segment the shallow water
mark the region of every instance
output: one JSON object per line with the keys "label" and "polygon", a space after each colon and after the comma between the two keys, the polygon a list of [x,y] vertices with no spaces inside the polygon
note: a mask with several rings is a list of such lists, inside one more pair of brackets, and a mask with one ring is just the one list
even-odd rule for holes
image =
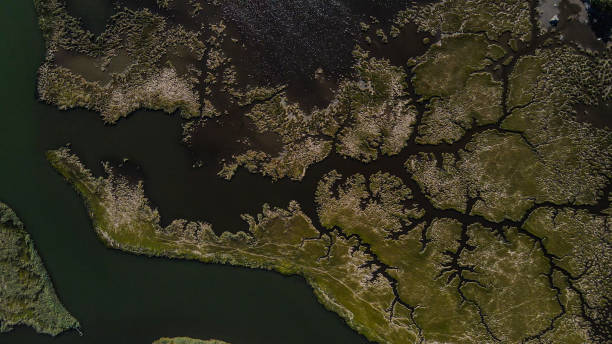
{"label": "shallow water", "polygon": [[100,67],[101,60],[84,55],[77,55],[60,49],[55,55],[55,60],[58,65],[66,68],[84,77],[87,81],[98,82],[103,85],[112,79],[111,78],[110,74],[102,71]]}

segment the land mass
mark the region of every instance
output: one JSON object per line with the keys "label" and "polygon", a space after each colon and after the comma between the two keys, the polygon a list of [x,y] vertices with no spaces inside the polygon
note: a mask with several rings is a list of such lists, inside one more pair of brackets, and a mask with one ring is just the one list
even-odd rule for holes
{"label": "land mass", "polygon": [[8,332],[15,326],[23,325],[33,327],[37,332],[55,336],[65,331],[73,329],[80,332],[80,324],[62,305],[55,292],[51,281],[41,259],[34,248],[34,244],[30,236],[24,229],[23,224],[16,215],[7,205],[0,202],[0,332]]}
{"label": "land mass", "polygon": [[[79,192],[86,202],[97,234],[107,246],[132,253],[274,270],[281,273],[302,275],[312,287],[320,302],[343,317],[349,325],[371,340],[382,343],[400,343],[426,341],[442,341],[458,343],[491,342],[521,343],[542,341],[575,343],[594,342],[606,325],[605,306],[609,289],[596,288],[609,265],[609,255],[600,256],[597,252],[606,252],[606,243],[609,238],[609,217],[585,207],[580,209],[551,205],[530,208],[518,221],[504,220],[502,225],[475,215],[463,216],[458,211],[441,211],[413,202],[414,192],[398,177],[380,171],[367,178],[359,174],[345,178],[333,170],[321,180],[316,192],[320,228],[304,213],[297,202],[292,202],[287,209],[265,207],[258,216],[243,215],[249,230],[216,235],[208,223],[174,220],[169,226],[161,227],[159,214],[145,197],[142,183],[134,184],[105,164],[107,177],[94,177],[67,148],[47,152],[49,161]],[[582,240],[566,241],[568,235]],[[517,312],[507,312],[509,305]]]}

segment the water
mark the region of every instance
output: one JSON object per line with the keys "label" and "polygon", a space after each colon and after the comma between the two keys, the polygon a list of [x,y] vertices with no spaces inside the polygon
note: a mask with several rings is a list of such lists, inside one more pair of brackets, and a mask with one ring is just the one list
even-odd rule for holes
{"label": "water", "polygon": [[[161,336],[185,336],[222,339],[236,344],[257,343],[368,343],[365,339],[350,329],[336,314],[326,311],[316,300],[311,290],[300,277],[285,277],[275,273],[192,262],[145,258],[107,249],[96,238],[82,201],[45,160],[43,152],[71,142],[75,150],[89,166],[96,167],[99,160],[130,158],[142,167],[148,192],[154,203],[161,199],[162,211],[168,219],[182,212],[177,209],[193,206],[201,218],[209,219],[221,228],[239,226],[239,220],[232,224],[236,212],[255,211],[261,206],[248,198],[264,195],[275,203],[285,203],[289,191],[278,196],[261,186],[270,182],[260,177],[240,173],[224,192],[180,181],[186,172],[185,163],[190,160],[189,152],[179,144],[180,122],[178,118],[144,111],[122,121],[115,127],[104,126],[96,114],[81,110],[62,112],[34,100],[36,71],[43,58],[44,47],[37,25],[33,6],[30,1],[5,1],[0,4],[1,68],[2,122],[0,126],[0,199],[15,209],[32,235],[63,303],[81,322],[85,336],[70,332],[55,338],[37,334],[30,328],[20,327],[8,334],[0,335],[1,344],[74,343],[148,343]],[[247,199],[234,202],[239,195]]]}
{"label": "water", "polygon": [[612,14],[592,6],[588,0],[546,0],[539,3],[538,8],[540,25],[547,30],[551,30],[553,26],[550,22],[555,15],[558,21],[556,27],[566,40],[575,43],[587,49],[603,51],[607,42],[609,41],[612,25]]}

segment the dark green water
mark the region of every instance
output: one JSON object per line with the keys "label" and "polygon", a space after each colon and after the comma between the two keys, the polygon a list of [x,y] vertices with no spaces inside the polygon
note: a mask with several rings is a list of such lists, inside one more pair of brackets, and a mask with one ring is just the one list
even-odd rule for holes
{"label": "dark green water", "polygon": [[[189,262],[138,257],[105,248],[96,238],[82,202],[77,195],[45,161],[44,151],[71,142],[76,150],[90,166],[100,160],[130,157],[144,167],[146,184],[151,186],[151,198],[155,200],[167,191],[178,190],[162,203],[181,202],[175,208],[197,203],[198,197],[206,204],[218,204],[208,215],[223,211],[223,206],[232,207],[231,196],[219,194],[219,190],[196,189],[199,194],[189,196],[188,201],[178,199],[185,185],[176,186],[164,178],[182,175],[161,157],[180,157],[189,154],[177,143],[181,125],[177,119],[157,113],[141,112],[113,127],[105,127],[95,114],[84,111],[60,112],[35,100],[36,71],[44,54],[42,38],[38,30],[33,6],[29,0],[0,1],[0,90],[1,100],[0,117],[0,199],[15,209],[32,235],[63,303],[82,323],[84,337],[72,332],[53,338],[37,334],[29,328],[21,327],[8,334],[0,335],[0,344],[75,343],[150,343],[160,336],[189,336],[203,338],[217,338],[237,344],[260,343],[361,343],[368,342],[350,329],[336,314],[326,311],[316,300],[310,289],[301,278],[284,277],[275,273]],[[261,192],[259,184],[248,190],[256,180],[246,176],[236,179],[247,197]],[[236,206],[230,211],[252,211],[254,200],[241,208]],[[284,200],[285,196],[269,195],[272,200]],[[221,220],[226,227],[234,224]],[[216,218],[201,216],[214,222]]]}

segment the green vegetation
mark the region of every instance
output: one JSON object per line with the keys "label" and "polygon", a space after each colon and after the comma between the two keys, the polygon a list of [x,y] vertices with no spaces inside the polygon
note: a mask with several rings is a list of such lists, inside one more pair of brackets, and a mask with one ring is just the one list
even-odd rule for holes
{"label": "green vegetation", "polygon": [[428,144],[453,143],[462,138],[466,132],[476,125],[480,126],[495,123],[503,116],[502,82],[494,80],[490,71],[493,65],[499,66],[500,61],[506,56],[506,50],[497,44],[490,44],[483,34],[458,34],[444,37],[425,54],[412,60],[414,76],[412,82],[416,93],[429,101],[418,128],[417,143]]}
{"label": "green vegetation", "polygon": [[569,312],[574,316],[580,315],[582,311],[595,323],[603,328],[610,326],[609,311],[609,297],[612,292],[612,287],[606,279],[609,273],[612,260],[609,244],[612,237],[610,217],[602,215],[598,216],[591,214],[587,211],[568,208],[547,208],[536,209],[525,222],[524,229],[542,238],[543,246],[554,258],[555,265],[565,270],[572,276],[580,276],[578,278],[566,281],[569,285],[570,293],[576,298],[575,293],[579,290],[589,307],[580,308],[574,307]]}
{"label": "green vegetation", "polygon": [[[565,175],[559,174],[558,161],[553,165],[545,154],[563,154],[565,147],[561,146],[562,152],[540,150],[539,146],[535,149],[518,134],[488,130],[478,135],[462,150],[458,152],[458,157],[444,153],[440,168],[436,158],[429,154],[414,155],[405,165],[435,206],[441,209],[455,209],[465,213],[468,199],[477,199],[470,213],[482,216],[491,221],[499,222],[504,219],[519,220],[534,204],[550,202],[557,204],[578,203],[576,204],[594,203],[598,197],[598,188],[603,186],[605,177],[600,175],[597,169],[590,170],[585,166]],[[610,149],[598,152],[600,159],[605,158]],[[585,187],[585,182],[592,182],[597,184]],[[562,177],[568,178],[563,182]],[[564,188],[562,182],[566,183]]]}
{"label": "green vegetation", "polygon": [[16,215],[7,205],[0,202],[0,332],[8,332],[15,326],[23,325],[33,327],[37,332],[55,336],[65,331],[72,329],[79,331],[79,323],[63,306],[55,293],[52,283],[34,247],[33,241]]}
{"label": "green vegetation", "polygon": [[534,92],[537,86],[537,79],[543,72],[543,65],[545,62],[544,58],[535,56],[525,56],[517,62],[509,79],[509,93],[507,103],[510,108],[513,108],[526,105],[531,102],[534,96]]}
{"label": "green vegetation", "polygon": [[[38,92],[41,100],[56,105],[61,109],[84,107],[101,113],[105,122],[112,123],[140,108],[162,110],[170,113],[179,110],[187,117],[200,115],[199,97],[194,88],[197,80],[192,79],[199,73],[191,68],[185,73],[179,72],[180,66],[173,66],[172,58],[198,61],[203,58],[205,44],[200,41],[196,32],[187,31],[181,27],[169,25],[164,18],[146,9],[136,11],[125,9],[113,15],[105,31],[97,37],[83,28],[78,20],[68,14],[65,3],[60,0],[35,0],[35,6],[39,16],[39,23],[46,40],[47,52],[46,59],[39,71]],[[62,64],[83,56],[90,58],[92,62],[87,68],[107,75],[106,80],[86,80],[84,76],[66,68]],[[120,60],[125,61],[122,69],[113,70]]]}
{"label": "green vegetation", "polygon": [[450,96],[433,99],[428,106],[428,111],[424,113],[418,132],[416,142],[423,144],[429,144],[452,143],[464,136],[467,130],[471,129],[473,125],[484,125],[494,123],[503,116],[502,103],[502,86],[500,82],[495,82],[489,73],[477,73],[471,75],[465,82],[465,86]]}
{"label": "green vegetation", "polygon": [[463,289],[465,297],[479,304],[491,330],[501,342],[517,343],[524,338],[536,335],[548,326],[556,315],[561,314],[561,307],[557,302],[555,292],[548,282],[547,273],[549,269],[548,261],[541,250],[534,246],[534,242],[529,236],[518,233],[514,227],[506,231],[506,242],[497,236],[491,230],[479,225],[473,225],[468,228],[467,235],[471,238],[466,244],[474,248],[462,255],[459,264],[472,268],[464,273],[464,278],[477,280],[479,283],[467,283]]}
{"label": "green vegetation", "polygon": [[403,70],[390,64],[388,60],[369,58],[364,52],[356,51],[358,61],[355,68],[359,80],[344,84],[340,91],[340,102],[344,106],[336,110],[336,117],[345,113],[352,114],[345,118],[343,123],[338,123],[338,142],[336,149],[339,154],[366,162],[374,161],[382,154],[390,156],[398,154],[405,146],[411,135],[416,118],[416,108],[406,100],[406,76]]}
{"label": "green vegetation", "polygon": [[409,325],[405,310],[402,316],[389,320],[388,307],[395,303],[392,283],[381,278],[372,280],[373,266],[365,268],[372,257],[357,239],[344,236],[339,230],[324,233],[318,231],[296,202],[292,202],[286,210],[264,206],[263,212],[255,218],[244,214],[243,219],[250,225],[246,232],[215,234],[209,224],[176,220],[166,227],[160,227],[158,212],[150,207],[143,191],[142,184],[133,185],[107,167],[107,178],[95,177],[66,148],[48,152],[48,159],[55,168],[74,185],[86,202],[97,233],[101,240],[110,247],[138,254],[196,260],[207,262],[274,270],[284,274],[298,274],[303,276],[313,288],[315,293],[322,304],[342,316],[350,326],[371,339],[383,343],[399,343],[408,338],[417,338],[417,332],[414,325]]}
{"label": "green vegetation", "polygon": [[552,173],[550,177],[554,182],[547,181],[544,186],[552,201],[557,202],[571,201],[577,204],[594,204],[611,176],[612,150],[612,133],[608,130],[596,128],[588,123],[576,121],[576,104],[595,106],[612,100],[612,71],[609,57],[589,57],[565,47],[535,52],[535,56],[521,58],[510,77],[508,107],[511,111],[501,125],[502,129],[521,133],[521,135],[541,161]]}
{"label": "green vegetation", "polygon": [[[423,116],[416,142],[425,144],[452,143],[463,137],[474,121],[478,126],[503,121],[498,128],[475,133],[469,142],[452,154],[442,152],[440,162],[434,155],[422,153],[409,159],[406,166],[432,203],[440,209],[452,209],[482,216],[491,221],[499,222],[504,219],[519,220],[535,204],[545,203],[564,204],[595,204],[610,177],[612,138],[610,132],[575,120],[574,106],[578,104],[597,105],[611,100],[612,80],[608,58],[585,56],[569,48],[537,50],[535,54],[518,59],[508,78],[508,93],[504,110],[500,84],[492,80],[488,73],[469,73],[469,77],[460,91],[448,97],[441,92],[432,100]],[[420,84],[424,79],[431,80],[436,74],[430,71],[419,78],[420,68],[447,68],[437,60],[441,53],[427,53],[416,67],[415,83]],[[425,82],[436,90],[448,88],[448,83]],[[474,207],[466,209],[468,199],[475,199]],[[441,47],[430,51],[438,51],[446,46],[443,39]]]}
{"label": "green vegetation", "polygon": [[[569,312],[564,299],[578,290],[588,294],[591,306],[588,316],[602,323],[608,289],[596,291],[592,289],[609,264],[608,259],[592,255],[606,249],[589,244],[588,251],[582,251],[586,242],[564,237],[555,238],[556,246],[549,246],[548,238],[559,230],[559,235],[574,235],[582,237],[595,226],[601,228],[600,234],[594,234],[592,242],[606,245],[609,225],[605,217],[594,217],[585,212],[565,216],[528,204],[530,217],[523,223],[515,220],[510,227],[501,228],[502,234],[476,221],[470,224],[430,214],[413,200],[413,191],[399,178],[383,171],[369,176],[355,175],[345,179],[333,170],[321,180],[316,192],[317,213],[323,228],[318,230],[295,201],[286,210],[264,206],[262,213],[255,217],[242,215],[249,226],[245,232],[215,234],[208,223],[175,220],[165,228],[160,225],[158,212],[150,207],[141,183],[131,184],[106,165],[107,177],[95,177],[66,148],[48,152],[48,159],[56,169],[74,185],[86,202],[99,237],[107,246],[134,253],[274,270],[284,274],[298,274],[306,279],[323,305],[341,315],[349,325],[370,339],[382,343],[398,343],[428,341],[464,343],[500,341],[510,343],[528,342],[552,331],[551,324],[562,323],[562,327],[580,331],[582,338],[590,337],[585,322],[574,323],[572,319],[584,317],[580,309]],[[479,144],[484,148],[508,145],[519,136],[484,132]],[[512,207],[497,210],[501,213],[522,218],[526,210],[518,198],[493,204]],[[498,158],[505,162],[513,160],[494,151],[468,147],[467,152],[478,152],[466,160]],[[583,266],[594,259],[601,262],[592,274],[579,274]],[[517,170],[508,171],[513,178],[528,179]],[[482,192],[479,197],[488,202],[497,201]],[[477,162],[490,169],[498,163]],[[524,185],[513,185],[510,178],[509,190],[515,187],[529,189]],[[495,217],[497,213],[483,213],[484,218]],[[485,177],[497,175],[490,171],[481,175]],[[476,201],[473,212],[477,214],[480,209]],[[525,152],[509,150],[520,157]],[[552,213],[556,217],[550,226]]]}
{"label": "green vegetation", "polygon": [[414,5],[405,10],[399,12],[395,21],[397,26],[403,26],[409,23],[414,23],[418,25],[419,30],[429,32],[433,35],[440,33],[448,34],[485,32],[490,39],[498,39],[503,33],[507,32],[515,37],[527,42],[531,37],[530,26],[529,2],[520,0],[501,1],[479,0],[444,0],[425,5]]}
{"label": "green vegetation", "polygon": [[[448,342],[467,343],[477,339],[484,342],[491,339],[480,322],[474,305],[463,305],[460,295],[456,293],[457,284],[448,282],[443,278],[438,277],[444,273],[443,263],[447,262],[446,251],[456,249],[461,232],[461,223],[445,218],[435,219],[429,226],[419,218],[423,215],[423,211],[413,206],[404,206],[406,200],[412,199],[410,191],[399,178],[384,173],[378,173],[370,177],[369,184],[362,175],[355,175],[347,179],[346,183],[338,188],[338,196],[334,197],[333,185],[342,177],[335,172],[330,172],[319,185],[317,192],[318,213],[322,225],[328,229],[340,228],[348,235],[357,235],[363,242],[369,244],[381,267],[394,267],[383,270],[386,275],[376,277],[398,282],[396,286],[397,298],[390,309],[391,317],[395,316],[394,311],[406,318],[404,322],[427,340]],[[424,232],[430,236],[430,241],[424,249],[421,239]],[[406,226],[414,230],[404,234],[402,230]],[[463,338],[469,328],[470,341]]]}
{"label": "green vegetation", "polygon": [[[235,70],[221,47],[225,35],[223,22],[202,24],[201,31],[188,30],[145,8],[137,10],[121,8],[111,17],[104,32],[97,36],[83,28],[79,20],[69,15],[64,0],[34,0],[39,19],[39,24],[45,37],[47,49],[46,59],[39,71],[38,93],[41,100],[64,109],[81,107],[100,112],[105,122],[112,123],[140,108],[160,110],[170,113],[179,111],[183,117],[191,118],[206,114],[211,101],[202,97],[196,89],[202,85],[204,96],[209,96],[217,89],[232,95],[239,101],[245,96],[235,89]],[[172,7],[172,2],[159,0],[159,6],[166,9]]]}
{"label": "green vegetation", "polygon": [[[396,67],[391,60],[355,47],[352,74],[342,78],[328,106],[306,111],[296,102],[291,102],[285,86],[236,88],[236,74],[221,46],[226,24],[210,24],[211,37],[206,43],[206,70],[204,95],[212,95],[212,84],[224,88],[255,126],[256,134],[271,135],[281,142],[277,152],[246,148],[226,161],[219,175],[230,180],[238,167],[276,179],[302,180],[309,166],[323,160],[332,153],[372,164],[361,173],[344,176],[334,169],[323,176],[314,194],[318,219],[310,219],[293,200],[285,210],[264,205],[261,215],[241,215],[249,227],[241,232],[216,234],[209,223],[177,219],[165,227],[145,196],[143,183],[132,184],[106,164],[106,177],[96,177],[66,148],[48,152],[47,159],[79,192],[87,204],[97,234],[107,246],[132,253],[264,269],[303,276],[324,306],[340,315],[352,328],[379,343],[602,343],[610,338],[610,181],[612,177],[612,133],[581,118],[579,108],[607,105],[612,101],[612,61],[609,48],[596,54],[568,44],[552,31],[542,43],[535,18],[530,19],[534,4],[526,1],[443,0],[425,5],[413,5],[398,14],[389,38],[382,29],[361,23],[363,32],[376,32],[382,40],[395,39],[410,22],[431,35],[428,51]],[[53,68],[40,80],[58,103],[86,106],[108,87],[82,77],[72,78],[68,69],[47,64],[40,69]],[[42,7],[41,26],[51,42],[79,51],[89,49],[91,36],[52,36],[73,31],[75,23],[62,14],[63,6],[54,14],[68,30],[59,32]],[[153,33],[170,24],[149,13],[125,12],[155,23]],[[203,100],[203,117],[221,116],[210,101]],[[163,41],[163,35],[148,40],[136,29],[134,45]],[[155,66],[169,78],[180,77],[171,65]],[[199,47],[197,34],[182,32],[182,37]],[[185,126],[186,137],[196,121]],[[396,157],[377,162],[381,156]]]}
{"label": "green vegetation", "polygon": [[483,216],[489,220],[498,222],[506,218],[518,221],[535,202],[549,201],[543,185],[550,175],[527,145],[522,141],[520,136],[515,134],[505,134],[494,131],[487,131],[474,138],[459,155],[459,161],[454,156],[446,154],[440,169],[434,156],[424,154],[413,156],[405,165],[435,206],[442,209],[455,209],[462,212],[468,211],[466,204],[469,198],[478,198],[470,212]]}
{"label": "green vegetation", "polygon": [[264,102],[256,104],[247,115],[255,124],[259,133],[274,133],[280,137],[282,144],[282,151],[276,157],[264,151],[250,150],[234,156],[232,160],[226,163],[219,175],[230,180],[238,166],[246,167],[250,172],[262,174],[277,179],[288,177],[295,180],[302,180],[309,166],[326,158],[335,146],[337,153],[365,162],[375,160],[381,155],[397,155],[405,146],[411,135],[416,118],[416,109],[406,98],[406,75],[402,69],[391,65],[388,60],[369,57],[366,52],[358,48],[354,51],[357,61],[353,67],[355,76],[342,82],[329,106],[324,109],[316,109],[307,115],[297,103],[290,103],[285,94],[281,93]]}

